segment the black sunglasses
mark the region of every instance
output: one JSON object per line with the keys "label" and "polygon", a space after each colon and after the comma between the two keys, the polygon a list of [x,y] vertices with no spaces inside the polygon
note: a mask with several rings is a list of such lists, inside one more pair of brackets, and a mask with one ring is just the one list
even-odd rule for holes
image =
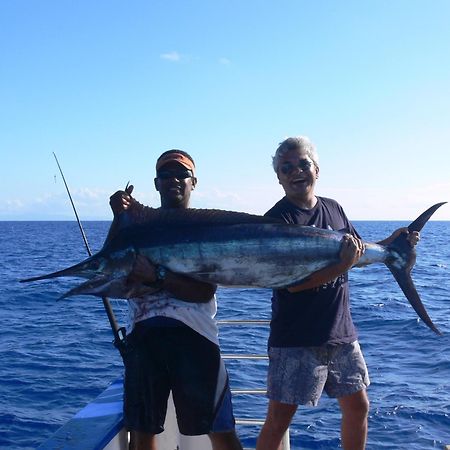
{"label": "black sunglasses", "polygon": [[285,162],[281,165],[280,169],[283,174],[287,175],[291,174],[294,170],[294,169],[298,167],[299,168],[303,171],[308,170],[312,167],[313,163],[313,162],[310,161],[305,159],[303,159],[299,161],[297,165],[294,165],[290,162]]}
{"label": "black sunglasses", "polygon": [[164,179],[169,179],[174,178],[179,179],[179,180],[193,177],[193,173],[191,170],[185,169],[178,169],[176,170],[161,170],[157,172],[157,178]]}

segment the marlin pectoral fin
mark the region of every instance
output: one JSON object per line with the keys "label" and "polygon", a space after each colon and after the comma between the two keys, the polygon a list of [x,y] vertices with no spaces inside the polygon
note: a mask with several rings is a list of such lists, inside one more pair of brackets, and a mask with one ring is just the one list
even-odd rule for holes
{"label": "marlin pectoral fin", "polygon": [[68,297],[78,295],[92,295],[101,296],[105,286],[111,282],[110,278],[105,276],[97,276],[73,288],[65,293],[60,297],[56,300],[61,300]]}
{"label": "marlin pectoral fin", "polygon": [[145,295],[150,295],[161,290],[161,289],[138,283],[129,283],[126,275],[115,278],[112,278],[108,276],[98,276],[81,284],[70,290],[57,299],[59,300],[76,295],[90,295],[100,297],[106,297],[120,299],[126,299],[138,297]]}

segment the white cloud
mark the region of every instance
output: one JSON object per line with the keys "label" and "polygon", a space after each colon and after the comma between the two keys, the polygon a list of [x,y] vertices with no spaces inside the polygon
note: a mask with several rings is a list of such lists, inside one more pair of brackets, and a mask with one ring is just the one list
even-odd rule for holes
{"label": "white cloud", "polygon": [[108,196],[112,194],[106,191],[107,190],[96,188],[98,189],[82,188],[74,191],[74,195],[78,196],[81,199],[99,199],[104,200],[105,196]]}
{"label": "white cloud", "polygon": [[21,209],[24,205],[23,201],[19,199],[9,199],[4,202],[3,209],[5,209],[7,211],[16,211]]}
{"label": "white cloud", "polygon": [[[160,55],[160,58],[167,61],[175,63],[184,62],[184,63],[189,62],[194,62],[199,61],[200,57],[195,57],[191,55],[186,54],[182,54],[176,51],[172,51],[170,52],[164,53]],[[220,65],[231,65],[231,60],[225,57],[221,57],[217,60]]]}
{"label": "white cloud", "polygon": [[172,62],[179,62],[182,58],[181,54],[175,51],[173,51],[171,52],[165,53],[160,55],[161,58]]}

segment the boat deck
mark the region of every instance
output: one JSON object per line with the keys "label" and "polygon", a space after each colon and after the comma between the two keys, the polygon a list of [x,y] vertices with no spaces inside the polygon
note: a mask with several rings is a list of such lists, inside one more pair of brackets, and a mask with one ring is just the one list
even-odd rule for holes
{"label": "boat deck", "polygon": [[[122,409],[123,395],[123,381],[120,379],[113,383],[94,400],[81,410],[70,420],[63,426],[50,438],[38,448],[47,450],[64,449],[91,450],[108,448],[108,444],[115,439],[117,440],[123,427],[123,413]],[[118,446],[109,448],[126,448],[127,438],[126,433],[122,433],[123,447]]]}

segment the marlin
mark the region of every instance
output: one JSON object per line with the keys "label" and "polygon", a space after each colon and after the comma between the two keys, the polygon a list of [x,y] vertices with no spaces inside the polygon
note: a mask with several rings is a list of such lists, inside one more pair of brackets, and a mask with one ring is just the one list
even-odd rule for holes
{"label": "marlin", "polygon": [[[161,265],[176,273],[183,274],[198,280],[229,287],[254,287],[278,289],[301,284],[313,273],[338,261],[344,232],[284,223],[277,219],[237,212],[207,209],[167,209],[143,207],[138,220],[134,219],[130,212],[126,211],[119,216],[118,232],[112,237],[108,238],[99,252],[74,266],[52,273],[21,280],[26,282],[65,276],[86,278],[86,281],[65,293],[61,298],[77,295],[87,295],[126,299],[156,292],[159,287],[126,282],[138,255],[143,255],[155,264]],[[411,272],[416,260],[416,253],[403,232],[388,246],[365,242],[365,252],[354,267],[360,267],[375,263],[384,263],[391,272],[419,317],[437,334],[441,334],[430,318],[413,283]],[[446,202],[441,202],[429,208],[407,227],[409,232],[420,231],[436,210]]]}

